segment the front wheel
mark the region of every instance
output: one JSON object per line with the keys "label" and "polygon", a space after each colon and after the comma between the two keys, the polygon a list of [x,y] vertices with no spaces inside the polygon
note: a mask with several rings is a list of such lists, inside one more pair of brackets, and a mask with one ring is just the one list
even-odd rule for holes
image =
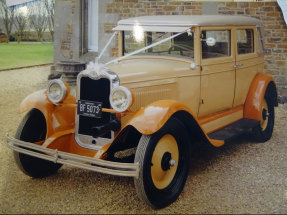
{"label": "front wheel", "polygon": [[[28,142],[37,142],[45,140],[46,136],[46,123],[45,119],[43,115],[39,110],[33,109],[25,115],[18,128],[15,137],[17,139]],[[57,172],[62,165],[28,155],[14,151],[14,157],[16,162],[18,166],[22,171],[24,173],[29,176],[36,178],[41,178],[49,176]]]}
{"label": "front wheel", "polygon": [[154,208],[162,208],[170,204],[176,200],[180,194],[185,184],[187,177],[189,164],[188,153],[189,151],[187,137],[183,124],[178,120],[172,117],[158,132],[152,135],[143,135],[139,142],[135,157],[135,162],[138,162],[140,166],[139,178],[135,178],[134,181],[137,193],[142,200]]}

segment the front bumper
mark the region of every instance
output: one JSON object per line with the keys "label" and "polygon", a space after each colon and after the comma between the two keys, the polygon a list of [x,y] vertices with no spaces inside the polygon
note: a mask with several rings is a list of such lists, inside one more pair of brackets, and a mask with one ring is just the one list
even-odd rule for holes
{"label": "front bumper", "polygon": [[76,167],[93,171],[112,175],[121,176],[134,177],[138,178],[139,174],[139,163],[124,163],[114,162],[92,158],[78,155],[74,154],[46,148],[29,142],[25,142],[14,138],[6,134],[6,143],[9,148],[15,151],[32,156],[46,160],[56,163],[65,164]]}

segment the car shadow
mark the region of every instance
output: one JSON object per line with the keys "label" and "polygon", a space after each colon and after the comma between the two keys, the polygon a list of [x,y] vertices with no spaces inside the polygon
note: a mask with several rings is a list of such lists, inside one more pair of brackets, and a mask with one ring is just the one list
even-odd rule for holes
{"label": "car shadow", "polygon": [[252,138],[250,134],[246,134],[241,136],[235,140],[224,145],[220,147],[215,147],[210,144],[204,143],[197,143],[195,148],[192,151],[190,155],[190,162],[189,175],[193,176],[199,174],[215,162],[220,161],[221,157],[226,156],[230,156],[233,154],[237,153],[245,144],[256,143],[256,142],[252,140]]}

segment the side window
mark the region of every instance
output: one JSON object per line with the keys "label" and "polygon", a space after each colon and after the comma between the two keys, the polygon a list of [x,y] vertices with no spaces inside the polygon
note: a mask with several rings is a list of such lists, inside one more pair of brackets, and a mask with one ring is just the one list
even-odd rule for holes
{"label": "side window", "polygon": [[214,58],[231,56],[231,31],[229,30],[205,30],[207,31],[202,31],[202,59]]}
{"label": "side window", "polygon": [[243,54],[254,53],[254,33],[252,29],[240,29],[236,31],[237,41],[237,46],[238,54]]}

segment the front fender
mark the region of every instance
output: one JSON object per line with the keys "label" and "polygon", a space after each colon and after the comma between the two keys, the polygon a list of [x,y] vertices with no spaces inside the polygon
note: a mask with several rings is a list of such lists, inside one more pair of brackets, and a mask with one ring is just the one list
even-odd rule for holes
{"label": "front fender", "polygon": [[137,111],[132,117],[128,123],[124,126],[115,139],[111,144],[106,147],[104,147],[97,153],[96,157],[101,158],[105,157],[108,154],[117,151],[129,148],[136,146],[139,139],[141,135],[151,135],[157,132],[171,117],[175,117],[179,119],[185,126],[189,135],[193,135],[200,139],[213,145],[217,147],[224,145],[224,141],[210,139],[204,130],[201,126],[196,116],[187,106],[180,102],[172,100],[161,100],[153,103]]}
{"label": "front fender", "polygon": [[185,122],[186,127],[192,127],[188,124],[192,122],[185,121],[188,118],[194,121],[194,123],[200,131],[200,132],[207,141],[213,145],[218,147],[225,143],[222,141],[214,140],[210,139],[204,130],[201,126],[196,116],[187,106],[180,102],[173,100],[161,100],[153,103],[144,108],[140,109],[127,124],[125,127],[132,126],[138,131],[142,134],[146,135],[150,135],[158,131],[167,121],[171,116],[175,116],[179,113],[184,112],[188,114],[183,117],[178,117],[181,121]]}
{"label": "front fender", "polygon": [[274,105],[276,106],[278,105],[277,100],[277,92],[275,83],[274,79],[270,76],[262,74],[257,74],[254,78],[250,87],[244,106],[244,118],[259,120],[263,119],[262,118],[262,106],[264,97],[268,87],[269,85],[271,90],[274,101]]}
{"label": "front fender", "polygon": [[47,95],[46,90],[41,90],[36,92],[29,95],[21,102],[19,112],[22,113],[26,112],[32,109],[37,109],[42,112],[46,120],[47,128],[47,138],[51,137],[51,136],[57,132],[61,132],[67,130],[74,129],[75,122],[76,100],[71,94],[67,96],[61,104],[55,105],[49,101]]}
{"label": "front fender", "polygon": [[33,93],[29,95],[22,101],[20,105],[19,112],[21,114],[35,108],[39,110],[45,115],[46,115],[54,109],[54,105],[49,101],[45,90],[44,89]]}
{"label": "front fender", "polygon": [[144,108],[140,109],[125,126],[125,127],[129,125],[133,126],[135,128],[142,134],[146,135],[150,135],[158,131],[174,113],[180,111],[184,111],[189,112],[196,120],[196,117],[187,106],[180,102],[172,100],[161,100],[153,103]]}

